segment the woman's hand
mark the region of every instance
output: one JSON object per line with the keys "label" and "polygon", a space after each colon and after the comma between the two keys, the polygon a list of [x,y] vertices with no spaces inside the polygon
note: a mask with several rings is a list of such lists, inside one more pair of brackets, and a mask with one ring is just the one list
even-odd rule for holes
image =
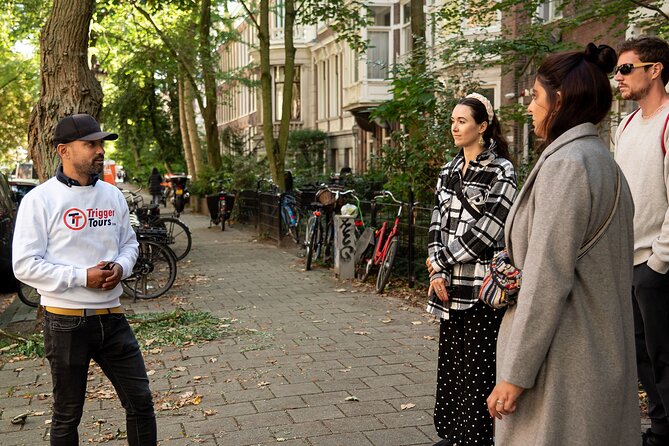
{"label": "woman's hand", "polygon": [[525,389],[505,381],[499,381],[487,399],[487,404],[490,415],[499,419],[503,419],[503,415],[508,415],[516,411],[518,398]]}
{"label": "woman's hand", "polygon": [[429,258],[430,257],[426,258],[426,266],[428,270],[429,276],[432,277],[435,273],[434,269]]}
{"label": "woman's hand", "polygon": [[433,291],[442,302],[448,302],[448,296],[446,280],[443,278],[438,278],[430,281],[430,286],[428,292],[428,297],[431,297]]}

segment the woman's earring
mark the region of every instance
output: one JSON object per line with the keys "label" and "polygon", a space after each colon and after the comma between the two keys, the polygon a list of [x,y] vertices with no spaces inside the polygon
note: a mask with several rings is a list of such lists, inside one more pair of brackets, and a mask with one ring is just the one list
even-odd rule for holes
{"label": "woman's earring", "polygon": [[478,144],[482,147],[486,146],[485,145],[485,142],[481,133],[479,139]]}

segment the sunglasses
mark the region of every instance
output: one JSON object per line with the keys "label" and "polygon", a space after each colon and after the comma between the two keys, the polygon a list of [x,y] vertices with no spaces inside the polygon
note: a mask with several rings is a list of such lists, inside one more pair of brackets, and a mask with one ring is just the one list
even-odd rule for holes
{"label": "sunglasses", "polygon": [[649,62],[647,63],[630,63],[622,64],[617,66],[614,71],[614,75],[616,75],[619,71],[621,75],[626,75],[630,74],[633,70],[635,68],[650,66],[655,64],[655,62]]}

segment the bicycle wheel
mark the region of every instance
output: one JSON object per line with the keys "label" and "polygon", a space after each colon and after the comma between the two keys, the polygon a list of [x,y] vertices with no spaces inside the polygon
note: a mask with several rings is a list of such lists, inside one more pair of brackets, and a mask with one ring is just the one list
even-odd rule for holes
{"label": "bicycle wheel", "polygon": [[376,293],[382,293],[389,279],[391,271],[398,247],[398,240],[395,236],[391,241],[387,251],[380,265],[379,272],[377,277],[376,288]]}
{"label": "bicycle wheel", "polygon": [[153,241],[145,240],[139,242],[139,254],[131,276],[121,282],[125,294],[134,298],[146,299],[159,297],[168,291],[173,284],[176,278],[177,267],[175,257],[172,251],[166,246]]}
{"label": "bicycle wheel", "polygon": [[153,226],[165,228],[167,232],[168,241],[168,245],[175,255],[177,260],[180,260],[186,257],[191,248],[192,242],[192,237],[188,226],[179,219],[172,217],[165,217],[157,220],[152,224]]}
{"label": "bicycle wheel", "polygon": [[36,307],[39,306],[40,300],[40,296],[36,289],[31,286],[19,281],[18,286],[17,294],[20,300],[25,304],[32,307]]}
{"label": "bicycle wheel", "polygon": [[316,250],[319,238],[320,224],[319,219],[313,215],[309,220],[307,228],[307,234],[305,239],[306,245],[306,250],[305,254],[306,260],[306,270],[310,270],[311,268],[313,258],[318,256],[314,255]]}

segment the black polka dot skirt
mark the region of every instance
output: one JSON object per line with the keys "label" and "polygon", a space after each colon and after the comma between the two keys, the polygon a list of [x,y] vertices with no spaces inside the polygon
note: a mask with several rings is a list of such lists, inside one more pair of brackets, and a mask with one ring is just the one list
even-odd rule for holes
{"label": "black polka dot skirt", "polygon": [[495,354],[497,335],[504,311],[493,309],[479,301],[472,308],[461,311],[450,311],[450,320],[441,319],[437,379],[436,401],[434,415],[434,422],[438,437],[451,439],[458,446],[486,446],[493,445],[493,422],[488,412],[486,401],[495,384]]}

